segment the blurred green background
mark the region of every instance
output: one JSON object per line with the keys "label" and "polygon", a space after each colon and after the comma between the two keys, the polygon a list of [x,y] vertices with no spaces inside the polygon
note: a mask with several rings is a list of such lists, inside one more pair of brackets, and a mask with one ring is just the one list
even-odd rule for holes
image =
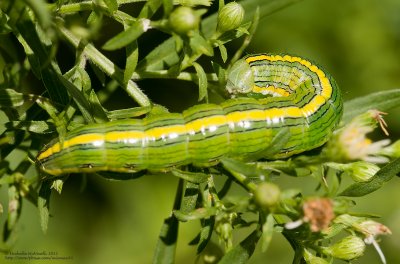
{"label": "blurred green background", "polygon": [[[108,263],[151,263],[152,258],[158,235],[164,218],[170,215],[178,179],[170,175],[157,175],[143,177],[133,181],[119,182],[89,176],[85,186],[82,178],[75,175],[67,180],[61,195],[54,193],[51,202],[51,217],[47,234],[43,234],[40,227],[38,212],[34,206],[24,200],[23,211],[14,240],[14,251],[53,251],[62,256],[73,256],[73,261],[60,261],[59,263],[99,264]],[[400,0],[324,0],[305,0],[263,19],[260,24],[255,37],[246,52],[251,53],[263,52],[296,54],[311,59],[324,67],[336,80],[341,88],[346,100],[381,90],[400,88]],[[400,206],[399,201],[400,179],[396,178],[383,188],[369,196],[357,199],[356,211],[374,213],[383,217],[379,220],[390,228],[394,234],[389,237],[383,237],[380,244],[389,263],[400,263]],[[270,248],[263,254],[259,248],[249,263],[291,263],[293,254],[288,243],[279,234],[275,234]],[[195,263],[195,248],[187,244],[196,235],[199,227],[197,222],[181,224],[177,254],[177,263]],[[156,102],[169,106],[174,104],[171,98],[187,96],[186,104],[194,103],[198,95],[195,87],[186,89],[178,88],[173,92],[165,87],[156,86],[151,82],[143,82],[142,87],[153,86],[145,90],[152,94],[158,94]],[[387,116],[391,137],[397,140],[400,136],[400,109],[396,109]],[[315,187],[315,182],[305,183],[304,179],[287,178],[277,180],[281,186],[299,185],[310,194]],[[379,258],[373,247],[369,245],[366,256],[353,263],[379,263]],[[7,201],[6,187],[0,190],[0,201]],[[234,43],[230,47],[232,52],[238,44]],[[0,218],[2,224],[5,220],[5,213]],[[25,262],[11,261],[16,264]],[[114,102],[109,104],[118,107]],[[0,264],[5,260],[1,257]]]}

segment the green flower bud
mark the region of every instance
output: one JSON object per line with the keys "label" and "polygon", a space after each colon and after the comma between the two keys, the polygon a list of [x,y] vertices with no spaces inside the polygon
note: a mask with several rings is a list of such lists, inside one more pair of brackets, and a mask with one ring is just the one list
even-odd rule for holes
{"label": "green flower bud", "polygon": [[261,207],[265,209],[270,209],[274,207],[279,202],[280,198],[280,191],[279,187],[275,184],[268,182],[264,182],[260,184],[259,184],[254,194],[254,198],[257,204]]}
{"label": "green flower bud", "polygon": [[350,227],[359,232],[363,234],[367,237],[371,237],[369,236],[375,237],[379,235],[387,235],[391,234],[391,232],[389,228],[382,224],[378,222],[362,217],[353,216],[346,214],[342,214],[335,219],[334,222],[337,223]]}
{"label": "green flower bud", "polygon": [[359,182],[366,182],[370,180],[379,170],[380,168],[376,165],[372,163],[363,161],[359,161],[355,162],[346,164],[334,163],[327,163],[325,164],[329,166],[336,169],[341,170],[348,173],[354,181]]}
{"label": "green flower bud", "polygon": [[389,228],[382,224],[378,222],[371,220],[367,220],[362,222],[357,226],[356,226],[358,230],[367,236],[371,236],[375,237],[379,235],[389,235],[391,234],[391,230]]}
{"label": "green flower bud", "polygon": [[217,31],[221,33],[238,28],[241,24],[244,16],[244,12],[245,12],[243,8],[240,4],[235,2],[232,2],[227,4],[223,7],[222,8],[218,14],[218,18]]}
{"label": "green flower bud", "polygon": [[368,181],[378,172],[380,168],[376,165],[368,162],[358,161],[360,162],[355,162],[351,164],[351,176],[354,181],[359,182],[364,182]]}
{"label": "green flower bud", "polygon": [[381,150],[380,154],[391,157],[392,158],[399,158],[400,156],[400,140],[397,140],[392,144],[386,147]]}
{"label": "green flower bud", "polygon": [[236,213],[231,213],[227,214],[218,214],[216,217],[215,230],[219,237],[225,244],[225,248],[228,249],[232,248],[233,244],[233,222],[236,218],[237,217]]}
{"label": "green flower bud", "polygon": [[339,259],[346,260],[352,260],[361,257],[364,253],[366,246],[364,241],[360,237],[351,235],[351,236],[346,237],[337,243],[329,247],[327,247],[323,248],[323,253]]}
{"label": "green flower bud", "polygon": [[169,24],[172,30],[176,33],[180,35],[188,35],[191,31],[196,30],[199,28],[200,19],[199,15],[196,14],[194,10],[188,7],[182,6],[181,6],[177,8],[170,14],[169,20]]}
{"label": "green flower bud", "polygon": [[303,254],[304,260],[305,260],[307,264],[328,264],[329,262],[324,259],[321,258],[314,255],[309,251],[306,249],[303,250]]}

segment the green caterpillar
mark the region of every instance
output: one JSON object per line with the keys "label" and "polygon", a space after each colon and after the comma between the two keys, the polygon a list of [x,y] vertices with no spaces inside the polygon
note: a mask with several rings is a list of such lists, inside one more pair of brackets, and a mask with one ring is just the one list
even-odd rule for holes
{"label": "green caterpillar", "polygon": [[248,56],[236,62],[229,73],[227,89],[233,94],[258,93],[273,95],[262,99],[240,97],[227,100],[220,104],[202,104],[194,106],[180,113],[170,113],[138,119],[122,120],[84,126],[71,132],[63,139],[47,146],[37,155],[37,161],[42,171],[55,176],[66,173],[107,171],[122,172],[137,172],[145,169],[167,171],[173,167],[189,164],[202,167],[214,165],[223,157],[241,158],[267,150],[276,134],[284,128],[289,131],[290,136],[284,147],[272,156],[263,157],[270,159],[283,158],[318,147],[325,143],[341,119],[343,105],[340,92],[334,80],[315,65],[304,59],[287,55],[274,55],[259,54]]}

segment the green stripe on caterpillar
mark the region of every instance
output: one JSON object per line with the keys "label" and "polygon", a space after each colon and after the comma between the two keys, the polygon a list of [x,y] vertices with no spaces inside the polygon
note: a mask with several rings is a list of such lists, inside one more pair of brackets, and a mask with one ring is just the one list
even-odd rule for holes
{"label": "green stripe on caterpillar", "polygon": [[334,80],[314,64],[304,59],[287,55],[274,55],[258,54],[248,56],[236,62],[228,75],[227,90],[233,94],[260,93],[272,96],[257,100],[253,98],[235,98],[227,100],[220,104],[202,104],[193,106],[182,113],[171,113],[139,119],[121,120],[98,124],[87,125],[70,132],[66,137],[47,146],[38,154],[37,161],[42,171],[55,176],[66,173],[107,171],[122,172],[137,172],[145,169],[166,171],[173,167],[189,164],[202,167],[215,165],[223,157],[239,158],[262,152],[268,148],[275,135],[284,128],[288,129],[290,136],[288,140],[278,153],[263,158],[272,159],[285,158],[320,146],[325,143],[339,122],[342,114],[342,101],[340,92]]}

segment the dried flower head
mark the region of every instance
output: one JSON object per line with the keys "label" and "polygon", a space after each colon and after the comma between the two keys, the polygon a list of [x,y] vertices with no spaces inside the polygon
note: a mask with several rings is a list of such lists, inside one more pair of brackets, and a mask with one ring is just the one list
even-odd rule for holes
{"label": "dried flower head", "polygon": [[312,232],[318,232],[323,230],[327,228],[330,224],[334,217],[333,207],[333,203],[331,199],[325,198],[315,198],[307,201],[303,204],[303,212],[304,216],[303,221],[310,223],[310,228]]}

